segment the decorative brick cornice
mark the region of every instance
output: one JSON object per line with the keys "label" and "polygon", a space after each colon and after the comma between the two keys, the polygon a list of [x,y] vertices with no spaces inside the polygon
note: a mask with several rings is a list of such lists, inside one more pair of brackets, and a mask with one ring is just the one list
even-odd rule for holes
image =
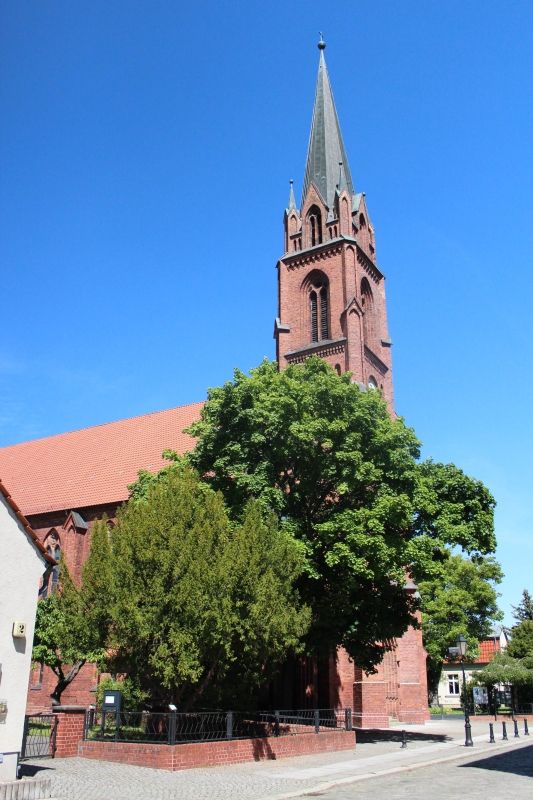
{"label": "decorative brick cornice", "polygon": [[359,263],[365,270],[375,283],[379,283],[384,277],[382,273],[357,243],[357,260]]}
{"label": "decorative brick cornice", "polygon": [[342,239],[338,238],[323,243],[310,248],[293,253],[287,254],[280,259],[280,263],[284,264],[288,270],[294,270],[326,259],[333,255],[341,254],[342,248]]}
{"label": "decorative brick cornice", "polygon": [[364,347],[364,351],[366,359],[383,375],[387,373],[389,369],[387,365],[366,345]]}
{"label": "decorative brick cornice", "polygon": [[289,351],[283,355],[290,364],[303,363],[309,356],[314,355],[321,357],[326,357],[330,355],[339,354],[343,353],[345,349],[346,338],[344,337],[334,340],[325,340],[321,342],[311,344],[297,350]]}

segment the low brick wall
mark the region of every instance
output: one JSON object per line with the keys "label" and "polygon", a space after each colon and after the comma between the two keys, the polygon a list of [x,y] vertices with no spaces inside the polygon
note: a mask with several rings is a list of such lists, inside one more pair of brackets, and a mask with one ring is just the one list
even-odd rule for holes
{"label": "low brick wall", "polygon": [[270,760],[310,754],[355,749],[355,733],[342,731],[325,732],[253,739],[231,740],[173,745],[102,742],[88,740],[79,742],[78,755],[82,757],[175,771],[197,767],[215,766],[253,761]]}

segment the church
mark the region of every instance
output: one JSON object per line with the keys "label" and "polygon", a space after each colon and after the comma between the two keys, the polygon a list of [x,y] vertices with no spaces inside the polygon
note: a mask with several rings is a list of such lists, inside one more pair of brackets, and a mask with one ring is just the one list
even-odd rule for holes
{"label": "church", "polygon": [[[377,264],[375,236],[364,193],[356,193],[346,153],[325,60],[325,43],[321,38],[315,97],[301,201],[298,208],[292,182],[284,215],[283,254],[278,262],[278,313],[274,326],[276,356],[280,369],[315,355],[327,361],[339,374],[349,370],[353,380],[370,390],[380,390],[394,415],[391,352],[385,294],[385,278]],[[128,498],[128,487],[136,478],[139,470],[157,471],[165,464],[161,454],[168,448],[183,453],[195,446],[192,438],[183,432],[201,413],[201,402],[0,448],[0,478],[5,482],[45,549],[54,559],[64,559],[76,579],[89,550],[92,524],[105,513],[112,521],[119,506]],[[409,629],[382,661],[376,673],[367,677],[341,648],[325,665],[306,658],[283,671],[285,707],[353,707],[355,725],[367,727],[387,726],[390,718],[405,722],[422,722],[428,718],[425,653],[420,630]],[[96,667],[86,664],[62,696],[63,703],[85,705],[93,703],[98,677]],[[48,669],[36,664],[32,672],[28,692],[28,710],[48,709],[55,678]],[[404,591],[415,592],[417,587],[407,580]]]}

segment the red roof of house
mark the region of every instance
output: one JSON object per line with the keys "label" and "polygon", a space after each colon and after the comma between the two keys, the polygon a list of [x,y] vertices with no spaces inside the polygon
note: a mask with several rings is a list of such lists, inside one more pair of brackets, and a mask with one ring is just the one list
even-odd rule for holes
{"label": "red roof of house", "polygon": [[479,642],[479,653],[474,663],[488,663],[492,661],[496,653],[501,650],[500,642],[499,638],[495,638],[486,639]]}
{"label": "red roof of house", "polygon": [[13,512],[14,512],[19,522],[23,527],[36,548],[45,560],[54,565],[55,561],[46,550],[27,520],[20,510],[17,504],[13,499],[3,482],[0,479],[0,492],[3,496]]}
{"label": "red roof of house", "polygon": [[199,418],[203,401],[162,411],[0,448],[0,474],[15,494],[25,515],[30,515],[64,509],[80,508],[124,501],[128,496],[127,486],[135,481],[139,470],[157,471],[166,463],[161,456],[164,449],[172,449],[182,454],[193,447],[193,439],[182,431]]}

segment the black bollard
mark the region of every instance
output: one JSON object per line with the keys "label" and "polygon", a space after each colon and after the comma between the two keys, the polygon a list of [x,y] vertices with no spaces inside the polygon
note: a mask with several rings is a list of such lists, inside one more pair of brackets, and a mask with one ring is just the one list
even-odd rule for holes
{"label": "black bollard", "polygon": [[495,741],[493,725],[493,723],[489,723],[489,743],[494,743]]}
{"label": "black bollard", "polygon": [[527,719],[524,719],[524,734],[525,736],[529,736],[528,723]]}
{"label": "black bollard", "polygon": [[406,732],[405,730],[402,730],[402,740],[401,749],[403,749],[407,747],[407,743]]}
{"label": "black bollard", "polygon": [[518,723],[516,719],[514,721],[514,737],[517,738],[519,737]]}
{"label": "black bollard", "polygon": [[506,723],[504,720],[502,723],[502,733],[503,731],[502,739],[504,740],[508,740],[507,730],[506,727]]}

